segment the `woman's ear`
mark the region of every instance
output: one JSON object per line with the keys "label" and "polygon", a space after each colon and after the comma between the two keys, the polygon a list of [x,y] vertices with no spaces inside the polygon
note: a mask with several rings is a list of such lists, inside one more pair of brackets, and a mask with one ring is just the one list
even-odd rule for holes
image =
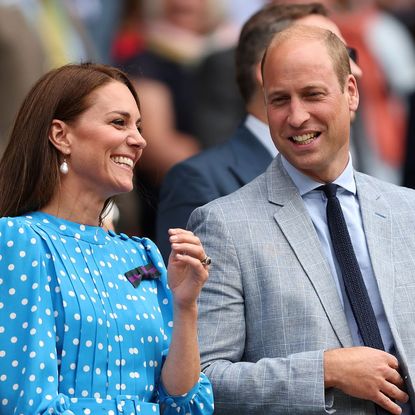
{"label": "woman's ear", "polygon": [[69,155],[71,152],[71,144],[70,139],[68,133],[68,127],[66,123],[62,121],[57,119],[53,119],[49,131],[49,135],[48,137],[50,141],[55,147],[58,151],[65,155]]}

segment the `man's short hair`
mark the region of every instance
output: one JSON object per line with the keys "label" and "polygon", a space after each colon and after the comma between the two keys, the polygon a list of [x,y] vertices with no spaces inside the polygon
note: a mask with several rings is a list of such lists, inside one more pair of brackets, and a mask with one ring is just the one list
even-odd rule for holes
{"label": "man's short hair", "polygon": [[297,24],[299,25],[293,25],[275,34],[265,52],[261,64],[261,71],[264,76],[264,68],[267,56],[270,50],[290,39],[296,39],[320,41],[324,43],[333,64],[333,68],[338,79],[341,90],[343,91],[346,84],[347,77],[351,74],[350,59],[346,46],[340,38],[332,32],[323,28]]}

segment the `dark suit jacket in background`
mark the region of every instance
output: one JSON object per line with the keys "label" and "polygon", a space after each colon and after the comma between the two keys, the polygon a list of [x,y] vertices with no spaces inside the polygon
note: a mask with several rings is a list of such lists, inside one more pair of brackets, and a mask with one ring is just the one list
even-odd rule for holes
{"label": "dark suit jacket in background", "polygon": [[179,227],[185,228],[189,217],[193,210],[219,197],[224,196],[240,188],[265,171],[272,159],[271,155],[258,139],[242,124],[226,143],[205,151],[178,164],[171,169],[166,176],[161,188],[156,227],[156,236],[157,244],[166,261],[171,250],[168,238],[168,229]]}

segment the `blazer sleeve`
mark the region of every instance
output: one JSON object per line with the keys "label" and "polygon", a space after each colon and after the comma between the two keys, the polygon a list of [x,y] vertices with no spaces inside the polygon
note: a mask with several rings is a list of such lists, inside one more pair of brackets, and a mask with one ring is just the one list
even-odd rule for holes
{"label": "blazer sleeve", "polygon": [[[249,330],[251,336],[255,334],[255,327],[247,327],[245,317],[244,289],[243,278],[258,278],[258,275],[242,275],[249,274],[249,258],[239,258],[234,245],[244,241],[234,241],[229,231],[221,208],[226,209],[226,203],[213,207],[209,205],[195,210],[190,217],[188,227],[199,236],[207,253],[212,259],[209,278],[202,291],[199,301],[199,334],[202,368],[212,382],[215,399],[215,415],[250,415],[287,413],[292,414],[312,414],[331,413],[330,407],[333,403],[333,396],[329,391],[326,395],[324,385],[323,360],[324,350],[315,350],[279,357],[263,358],[255,362],[244,361],[246,338]],[[261,307],[260,298],[257,307]]]}

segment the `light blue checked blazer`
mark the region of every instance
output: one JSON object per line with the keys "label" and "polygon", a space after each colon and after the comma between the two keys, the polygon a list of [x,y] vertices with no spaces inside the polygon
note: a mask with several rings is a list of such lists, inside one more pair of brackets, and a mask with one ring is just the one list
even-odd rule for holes
{"label": "light blue checked blazer", "polygon": [[[374,406],[369,402],[350,397],[337,390],[325,391],[323,376],[323,353],[325,349],[352,346],[352,340],[338,293],[312,222],[301,197],[277,156],[265,173],[241,189],[195,210],[189,220],[188,227],[200,237],[207,253],[212,257],[209,280],[203,290],[199,302],[199,337],[203,369],[213,382],[215,401],[215,415],[293,414],[320,414],[329,413],[357,415],[374,413]],[[415,191],[385,183],[356,171],[355,177],[369,253],[389,324],[392,332],[403,376],[408,376],[407,386],[413,405],[415,401],[413,382],[415,375]]]}

